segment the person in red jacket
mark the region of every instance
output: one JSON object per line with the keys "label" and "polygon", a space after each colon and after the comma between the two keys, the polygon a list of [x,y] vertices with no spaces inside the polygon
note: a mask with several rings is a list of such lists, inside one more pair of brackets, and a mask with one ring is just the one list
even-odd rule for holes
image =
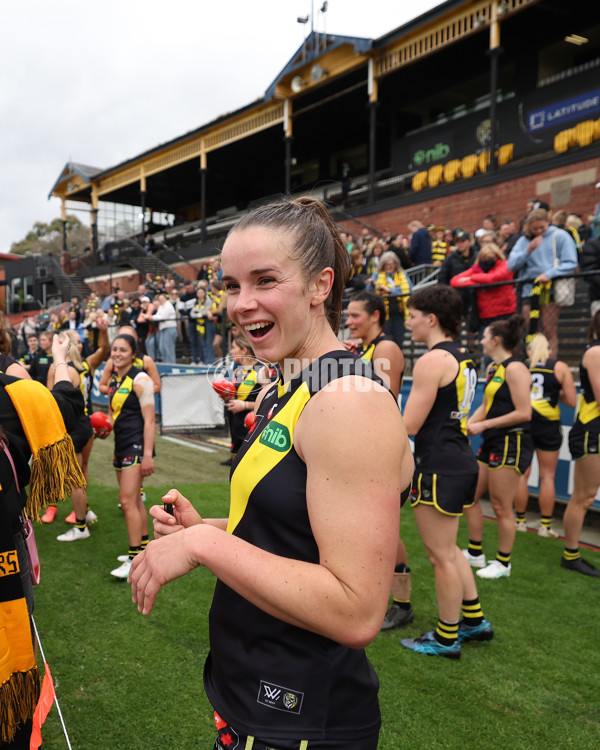
{"label": "person in red jacket", "polygon": [[451,286],[459,289],[470,286],[475,287],[476,301],[481,328],[485,329],[489,324],[497,320],[507,319],[516,312],[516,296],[514,286],[510,284],[479,288],[479,286],[501,282],[513,281],[514,273],[508,269],[505,256],[495,243],[489,243],[482,246],[477,262],[467,270],[453,277],[450,281]]}

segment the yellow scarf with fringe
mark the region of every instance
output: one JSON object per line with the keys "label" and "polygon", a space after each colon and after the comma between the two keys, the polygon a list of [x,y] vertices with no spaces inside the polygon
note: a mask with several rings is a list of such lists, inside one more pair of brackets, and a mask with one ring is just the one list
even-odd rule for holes
{"label": "yellow scarf with fringe", "polygon": [[37,381],[20,379],[5,386],[5,390],[17,412],[32,453],[31,477],[29,485],[29,494],[25,510],[28,517],[39,521],[41,511],[50,503],[63,500],[73,489],[86,486],[85,478],[77,461],[71,437],[67,434],[64,422],[57,404],[50,391]]}
{"label": "yellow scarf with fringe", "polygon": [[[13,527],[14,519],[10,518],[2,497],[0,497],[0,743],[11,742],[20,724],[33,716],[40,689],[40,677],[35,658],[27,603],[24,593]],[[29,380],[15,380],[0,374],[0,387],[4,387],[18,415],[33,457],[29,487],[30,493],[25,508],[28,517],[39,519],[40,511],[49,503],[63,498],[75,488],[85,486],[85,479],[77,462],[74,447],[55,399],[47,388],[40,383]],[[5,486],[11,483],[5,479]]]}
{"label": "yellow scarf with fringe", "polygon": [[[382,271],[378,275],[376,281],[376,292],[383,297],[387,318],[392,314],[403,314],[405,322],[408,318],[408,309],[407,302],[410,295],[410,286],[407,276],[401,271],[394,272],[393,276]],[[388,287],[391,283],[387,276],[391,276],[392,285],[401,289],[401,294],[392,298],[388,292],[378,291],[383,286]]]}

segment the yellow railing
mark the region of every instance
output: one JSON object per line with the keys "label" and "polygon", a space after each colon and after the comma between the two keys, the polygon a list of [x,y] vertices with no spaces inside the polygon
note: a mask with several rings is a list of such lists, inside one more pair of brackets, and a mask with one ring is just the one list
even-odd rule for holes
{"label": "yellow railing", "polygon": [[[386,75],[416,60],[481,29],[490,23],[493,3],[487,0],[472,3],[464,10],[447,14],[442,20],[434,21],[426,28],[411,33],[381,54],[375,61],[375,76],[380,77]],[[500,21],[527,6],[540,1],[538,0],[506,0],[502,3],[496,0],[498,6],[502,5],[503,11],[497,15]]]}

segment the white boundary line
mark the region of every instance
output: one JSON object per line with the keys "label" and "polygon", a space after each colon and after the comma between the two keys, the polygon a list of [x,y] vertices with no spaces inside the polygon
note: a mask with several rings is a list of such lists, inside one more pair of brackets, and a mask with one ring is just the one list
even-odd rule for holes
{"label": "white boundary line", "polygon": [[161,436],[163,440],[165,440],[176,444],[195,449],[210,453],[215,453],[217,449],[210,448],[205,446],[175,438],[168,436]]}

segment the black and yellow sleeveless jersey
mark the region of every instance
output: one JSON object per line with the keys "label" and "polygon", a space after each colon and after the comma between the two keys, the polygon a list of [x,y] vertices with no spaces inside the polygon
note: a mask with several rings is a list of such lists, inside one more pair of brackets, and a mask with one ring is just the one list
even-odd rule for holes
{"label": "black and yellow sleeveless jersey", "polygon": [[[364,345],[358,350],[357,355],[359,357],[364,361],[368,363],[372,362],[376,346],[383,341],[389,341],[398,347],[398,345],[391,335],[382,332],[368,345]],[[399,391],[401,390],[403,382],[404,371],[403,370],[399,385]]]}
{"label": "black and yellow sleeveless jersey", "polygon": [[[141,371],[146,372],[143,359],[143,355],[137,354],[134,359],[132,363],[132,367],[134,367]],[[113,364],[113,368],[111,377],[115,377],[117,372],[117,368]]]}
{"label": "black and yellow sleeveless jersey", "polygon": [[436,240],[432,242],[431,252],[432,258],[432,263],[435,265],[441,265],[445,259],[447,255],[448,249],[448,242],[441,240]]}
{"label": "black and yellow sleeveless jersey", "polygon": [[139,401],[133,389],[134,379],[141,371],[133,366],[121,379],[115,373],[111,378],[108,396],[112,411],[115,442],[115,453],[117,457],[128,454],[128,448],[132,446],[143,446],[143,436],[144,422]]}
{"label": "black and yellow sleeveless jersey", "polygon": [[531,368],[528,360],[525,364],[529,367],[531,375],[531,393],[532,419],[541,419],[547,421],[560,421],[559,395],[562,387],[555,373],[556,360],[549,359],[545,362],[540,362]]}
{"label": "black and yellow sleeveless jersey", "polygon": [[243,367],[238,367],[233,374],[233,381],[236,388],[236,399],[243,401],[247,400],[252,401],[256,398],[261,387],[258,383],[258,375],[259,369],[263,369],[261,364],[256,367],[251,368]]}
{"label": "black and yellow sleeveless jersey", "polygon": [[458,362],[458,372],[454,380],[447,385],[439,389],[433,405],[425,421],[415,437],[415,471],[422,473],[433,473],[451,475],[477,472],[477,462],[467,436],[467,423],[477,385],[477,368],[468,349],[453,342],[442,342],[432,347],[431,351],[438,350],[448,351]]}
{"label": "black and yellow sleeveless jersey", "polygon": [[13,358],[5,354],[0,353],[0,373],[5,373],[10,366],[16,362]]}
{"label": "black and yellow sleeveless jersey", "polygon": [[83,397],[85,405],[84,415],[89,415],[92,413],[91,394],[93,379],[90,366],[87,361],[83,361],[82,364],[83,369],[79,370],[72,361],[68,363],[78,374],[80,382],[79,387]]}
{"label": "black and yellow sleeveless jersey", "polygon": [[[204,681],[208,697],[217,712],[228,719],[240,731],[249,735],[288,738],[347,740],[369,735],[378,729],[380,718],[377,699],[378,680],[363,650],[350,649],[325,637],[286,623],[257,608],[222,582],[217,581],[210,617],[211,652],[205,666]],[[319,564],[319,551],[311,527],[306,498],[307,468],[293,446],[295,426],[309,400],[329,382],[348,375],[360,375],[379,382],[369,366],[347,351],[335,351],[319,359],[288,383],[275,383],[264,396],[257,411],[256,426],[247,437],[234,460],[231,481],[231,504],[227,531],[268,552],[287,558]],[[390,408],[396,408],[390,398]]]}
{"label": "black and yellow sleeveless jersey", "polygon": [[373,358],[375,348],[381,341],[390,341],[396,343],[392,336],[381,332],[370,344],[366,345],[363,344],[357,353],[357,356],[366,362],[371,362]]}
{"label": "black and yellow sleeveless jersey", "polygon": [[[579,396],[576,415],[576,420],[590,429],[600,431],[600,409],[592,388],[589,377],[588,370],[580,362],[580,381],[582,392]],[[586,347],[586,351],[590,348],[596,346],[600,346],[600,340],[595,340]]]}
{"label": "black and yellow sleeveless jersey", "polygon": [[[512,412],[515,408],[511,396],[509,387],[506,381],[506,369],[513,362],[519,362],[524,366],[523,361],[517,357],[510,357],[499,364],[492,364],[488,376],[488,380],[484,389],[485,419],[491,419]],[[484,439],[492,438],[509,432],[524,431],[529,432],[529,422],[524,422],[507,428],[494,428],[483,431]]]}

